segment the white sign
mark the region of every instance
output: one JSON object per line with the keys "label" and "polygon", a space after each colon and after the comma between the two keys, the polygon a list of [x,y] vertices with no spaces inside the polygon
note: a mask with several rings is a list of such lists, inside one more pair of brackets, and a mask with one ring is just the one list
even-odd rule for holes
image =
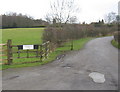
{"label": "white sign", "polygon": [[25,50],[34,49],[34,45],[23,45],[23,50]]}

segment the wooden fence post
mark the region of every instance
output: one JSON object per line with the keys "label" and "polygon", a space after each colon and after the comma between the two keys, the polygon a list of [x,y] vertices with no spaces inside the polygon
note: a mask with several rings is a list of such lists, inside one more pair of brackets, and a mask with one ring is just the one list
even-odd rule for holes
{"label": "wooden fence post", "polygon": [[48,50],[47,52],[48,48],[48,42],[46,42],[45,47],[45,58],[47,58]]}
{"label": "wooden fence post", "polygon": [[7,53],[8,65],[12,64],[12,40],[9,39],[7,42]]}
{"label": "wooden fence post", "polygon": [[42,44],[41,46],[40,44],[40,60],[42,63],[43,53]]}
{"label": "wooden fence post", "polygon": [[73,50],[73,41],[72,39],[71,46],[71,50]]}

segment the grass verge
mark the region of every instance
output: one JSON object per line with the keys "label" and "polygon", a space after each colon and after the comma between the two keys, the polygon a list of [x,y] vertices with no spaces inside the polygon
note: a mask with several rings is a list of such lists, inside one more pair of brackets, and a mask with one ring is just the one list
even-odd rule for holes
{"label": "grass verge", "polygon": [[[64,53],[62,52],[70,51],[71,49],[71,47],[69,46],[71,43],[72,42],[68,42],[63,44],[65,45],[62,47],[56,48],[56,50],[55,51],[50,53],[47,59],[45,59],[41,62],[33,63],[22,64],[14,65],[16,64],[10,65],[4,65],[3,64],[2,69],[15,68],[16,68],[20,67],[18,68],[23,67],[27,67],[32,66],[43,65],[50,62],[54,61],[56,58],[58,56],[62,54]],[[75,50],[79,50],[84,47],[85,44],[92,39],[94,38],[81,38],[83,39],[75,40],[73,42],[74,46],[73,49]]]}
{"label": "grass verge", "polygon": [[113,46],[119,49],[120,49],[120,45],[117,41],[113,40],[111,42]]}

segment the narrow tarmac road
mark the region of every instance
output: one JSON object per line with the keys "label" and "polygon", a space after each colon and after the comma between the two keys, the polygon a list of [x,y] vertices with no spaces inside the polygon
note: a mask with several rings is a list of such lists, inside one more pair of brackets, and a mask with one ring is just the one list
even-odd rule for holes
{"label": "narrow tarmac road", "polygon": [[[18,68],[3,70],[3,75],[2,80],[3,86],[3,90],[117,90],[118,86],[118,49],[114,47],[111,44],[111,40],[114,38],[112,37],[101,37],[103,38],[99,38],[89,41],[82,50],[78,51],[73,51],[67,54],[62,58],[51,63],[41,66],[30,67],[22,68]],[[100,84],[93,82],[93,81],[88,75],[92,72],[98,72],[104,74],[105,76],[106,81],[104,83]]]}

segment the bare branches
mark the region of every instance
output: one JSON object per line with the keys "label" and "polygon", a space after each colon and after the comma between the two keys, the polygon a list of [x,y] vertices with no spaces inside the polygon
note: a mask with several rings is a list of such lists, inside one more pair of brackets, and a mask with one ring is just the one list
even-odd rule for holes
{"label": "bare branches", "polygon": [[70,20],[74,15],[75,17],[75,11],[76,13],[78,9],[79,8],[75,6],[75,4],[74,0],[56,0],[55,2],[51,3],[50,8],[51,6],[51,11],[48,15],[47,13],[47,21],[49,17],[49,22],[53,22],[54,18],[56,21],[56,23],[61,23],[59,24],[63,23],[67,23],[71,21]]}
{"label": "bare branches", "polygon": [[117,17],[116,13],[112,12],[109,12],[111,13],[107,13],[109,14],[105,16],[105,18],[106,22],[110,24],[111,23],[115,21],[116,21],[116,15]]}

